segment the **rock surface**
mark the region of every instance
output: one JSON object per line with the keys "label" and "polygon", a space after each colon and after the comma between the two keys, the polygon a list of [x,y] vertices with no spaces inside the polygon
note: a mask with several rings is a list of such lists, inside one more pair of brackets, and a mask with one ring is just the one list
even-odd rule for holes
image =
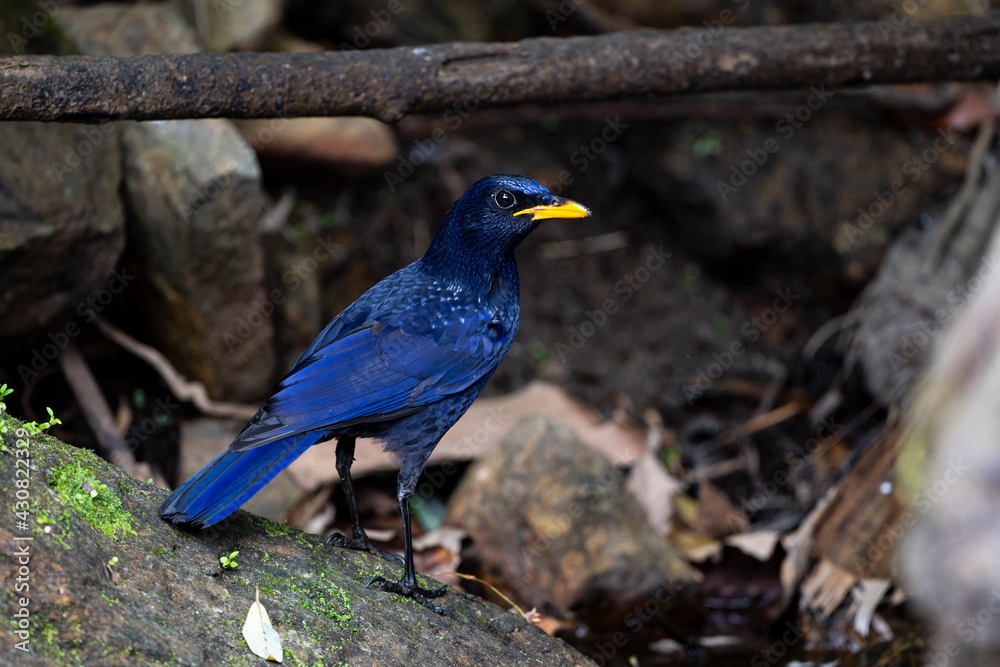
{"label": "rock surface", "polygon": [[[130,249],[138,266],[143,307],[153,341],[182,371],[204,383],[215,399],[255,401],[272,386],[274,367],[272,306],[266,296],[257,224],[263,208],[261,173],[254,153],[228,120],[215,119],[122,124],[126,197],[130,214]],[[128,56],[143,53],[189,53],[198,50],[198,42],[175,10],[163,5],[101,5],[60,11],[59,20],[68,36],[88,55]]]}
{"label": "rock surface", "polygon": [[693,596],[701,576],[681,559],[666,539],[654,535],[637,500],[628,492],[625,478],[603,455],[578,441],[569,430],[541,417],[525,418],[511,430],[505,442],[493,448],[468,471],[452,498],[447,521],[468,531],[483,562],[482,572],[500,573],[500,586],[514,592],[515,600],[565,616],[578,612],[612,627],[623,622],[635,605],[656,601],[657,614],[684,606]]}
{"label": "rock surface", "polygon": [[281,20],[285,4],[284,0],[220,0],[210,3],[200,2],[196,0],[173,0],[173,4],[179,12],[198,33],[207,50],[212,51],[245,50],[259,50],[265,40],[276,28]]}
{"label": "rock surface", "polygon": [[[913,392],[913,400],[901,446],[896,488],[913,507],[909,517],[914,526],[900,546],[900,560],[907,587],[921,612],[929,621],[934,644],[925,664],[946,664],[961,667],[983,667],[1000,664],[1000,634],[992,624],[1000,607],[1000,560],[995,556],[1000,548],[1000,487],[996,484],[1000,473],[1000,351],[997,334],[1000,323],[1000,277],[993,271],[979,282],[979,290],[970,290],[968,304],[933,343],[933,355],[927,374]],[[1000,259],[1000,228],[994,224],[985,255],[995,265]]]}
{"label": "rock surface", "polygon": [[[285,664],[418,665],[584,665],[593,664],[558,639],[551,638],[516,615],[454,590],[442,599],[455,617],[440,616],[414,602],[363,587],[370,575],[400,576],[402,569],[372,555],[329,547],[321,539],[240,512],[203,533],[184,532],[158,519],[157,508],[166,496],[162,490],[141,483],[87,451],[71,447],[47,436],[29,436],[18,448],[15,420],[0,417],[8,429],[0,449],[0,481],[5,507],[14,512],[16,471],[28,470],[26,527],[7,521],[0,525],[0,540],[7,545],[27,545],[24,605],[9,578],[20,567],[11,547],[0,553],[0,566],[7,582],[0,597],[5,619],[26,613],[26,646],[32,653],[21,653],[11,641],[4,644],[2,662],[17,665],[90,664],[260,665],[262,661],[250,653],[241,632],[256,590],[282,640]],[[239,550],[237,569],[221,570],[218,556]],[[14,537],[33,538],[13,543]]]}
{"label": "rock surface", "polygon": [[236,124],[248,142],[260,153],[261,159],[272,162],[284,172],[316,176],[315,172],[325,175],[332,171],[355,175],[380,169],[391,165],[397,156],[398,148],[395,136],[389,126],[377,120],[363,117],[316,117],[288,119],[279,118],[242,120]]}
{"label": "rock surface", "polygon": [[[20,122],[0,124],[0,146],[4,147],[0,165],[0,337],[19,336],[51,326],[58,318],[78,316],[77,309],[86,310],[88,297],[101,297],[118,265],[126,238],[124,210],[119,194],[122,175],[120,137],[116,126]],[[108,291],[107,301],[115,295]]]}
{"label": "rock surface", "polygon": [[143,304],[155,340],[183,369],[205,384],[213,397],[224,400],[255,401],[272,386],[274,367],[272,307],[263,285],[263,263],[256,225],[262,209],[261,173],[255,157],[228,120],[204,120],[130,124],[124,134],[127,199],[132,216],[133,247],[149,297]]}

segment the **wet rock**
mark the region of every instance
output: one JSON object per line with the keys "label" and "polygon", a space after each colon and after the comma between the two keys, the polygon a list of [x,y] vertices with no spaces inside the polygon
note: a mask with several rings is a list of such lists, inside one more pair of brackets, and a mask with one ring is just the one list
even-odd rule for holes
{"label": "wet rock", "polygon": [[69,6],[61,8],[58,14],[58,21],[65,34],[77,45],[81,53],[88,55],[106,55],[124,57],[141,54],[190,54],[201,50],[200,44],[189,27],[175,10],[167,4],[149,4],[139,5],[106,3],[88,7]]}
{"label": "wet rock", "polygon": [[336,170],[356,177],[358,171],[373,171],[387,166],[395,160],[398,150],[395,136],[388,126],[375,119],[356,117],[257,119],[238,121],[237,126],[247,140],[268,163],[284,173],[292,172],[315,177],[317,169]]}
{"label": "wet rock", "polygon": [[172,4],[188,23],[195,30],[208,51],[257,50],[280,22],[285,4],[284,0],[216,0],[210,3],[197,0],[175,0]]}
{"label": "wet rock", "polygon": [[0,337],[18,336],[46,328],[60,318],[75,317],[88,310],[87,299],[107,287],[115,271],[120,269],[120,256],[125,244],[125,215],[119,194],[122,175],[119,131],[112,124],[92,125],[17,122],[0,124],[0,144],[3,148],[0,170]]}
{"label": "wet rock", "polygon": [[[228,400],[256,400],[270,388],[274,373],[273,328],[263,282],[263,267],[257,225],[263,206],[261,174],[255,155],[229,121],[215,119],[122,124],[126,197],[130,212],[130,249],[138,266],[143,307],[154,342],[185,373],[204,383],[214,398]],[[104,5],[60,12],[62,29],[89,55],[127,56],[142,53],[183,53],[197,50],[197,41],[176,12],[166,5]]]}
{"label": "wet rock", "polygon": [[599,626],[623,625],[629,611],[639,604],[655,601],[653,615],[676,609],[692,598],[700,576],[678,556],[666,539],[654,535],[637,500],[628,492],[626,480],[603,455],[578,441],[567,428],[540,417],[529,417],[516,424],[503,444],[490,449],[469,471],[453,495],[447,521],[468,531],[482,560],[482,572],[500,573],[501,586],[511,591],[517,601],[564,616],[575,615]]}
{"label": "wet rock", "polygon": [[[186,665],[262,664],[249,650],[240,632],[257,590],[282,643],[286,664],[415,665],[593,665],[582,655],[513,614],[453,589],[438,600],[452,611],[453,617],[438,615],[414,602],[364,587],[372,573],[398,578],[402,568],[372,555],[325,545],[322,539],[239,512],[206,531],[183,531],[158,519],[157,510],[167,493],[134,479],[85,450],[78,450],[47,436],[31,436],[18,448],[15,421],[5,421],[11,432],[0,437],[0,487],[15,489],[15,460],[29,462],[31,512],[20,530],[13,520],[0,524],[0,541],[23,549],[28,564],[19,563],[13,547],[0,552],[0,568],[11,574],[23,566],[31,595],[4,594],[0,610],[8,620],[27,615],[23,638],[12,635],[4,650],[14,665],[92,664],[97,665],[175,664]],[[221,570],[218,556],[239,550],[238,569]],[[23,641],[30,653],[20,653],[12,644]],[[31,541],[13,542],[14,537],[32,537]],[[425,588],[436,583],[420,577]]]}
{"label": "wet rock", "polygon": [[142,279],[150,297],[144,302],[151,330],[161,348],[193,376],[205,383],[213,397],[226,400],[256,400],[270,388],[274,371],[272,306],[263,286],[263,264],[256,225],[262,210],[261,173],[253,153],[228,121],[211,119],[130,125],[124,132],[127,200],[134,217],[131,232],[136,259],[142,264]]}

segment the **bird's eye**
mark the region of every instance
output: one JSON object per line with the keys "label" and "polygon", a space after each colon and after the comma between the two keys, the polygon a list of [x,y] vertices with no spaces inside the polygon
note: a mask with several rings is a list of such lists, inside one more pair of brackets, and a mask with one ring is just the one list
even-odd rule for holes
{"label": "bird's eye", "polygon": [[516,204],[516,200],[513,194],[506,190],[502,190],[494,194],[494,200],[498,207],[502,209],[508,209]]}

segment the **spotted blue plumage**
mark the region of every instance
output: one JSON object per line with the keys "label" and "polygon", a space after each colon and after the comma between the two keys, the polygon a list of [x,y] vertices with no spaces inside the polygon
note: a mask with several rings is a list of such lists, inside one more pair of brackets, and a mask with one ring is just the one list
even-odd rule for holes
{"label": "spotted blue plumage", "polygon": [[[308,347],[229,448],[172,493],[160,509],[161,516],[173,522],[208,527],[229,515],[312,444],[331,437],[350,442],[341,471],[341,451],[338,443],[338,472],[349,473],[355,437],[377,437],[401,464],[399,483],[407,550],[407,577],[413,564],[409,546],[408,500],[428,457],[440,438],[470,406],[511,346],[519,325],[519,281],[513,251],[542,218],[586,216],[583,206],[557,198],[530,178],[504,175],[480,179],[453,205],[424,257],[384,279],[335,317]],[[355,533],[362,532],[355,517]]]}

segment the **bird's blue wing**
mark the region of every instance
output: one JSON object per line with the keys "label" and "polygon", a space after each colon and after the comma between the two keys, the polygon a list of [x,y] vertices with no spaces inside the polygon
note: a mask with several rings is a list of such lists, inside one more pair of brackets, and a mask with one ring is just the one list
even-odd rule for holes
{"label": "bird's blue wing", "polygon": [[470,309],[441,321],[402,322],[370,320],[358,327],[344,328],[302,357],[229,449],[239,451],[266,444],[288,436],[315,430],[333,430],[354,424],[386,420],[412,413],[424,406],[465,389],[493,371],[509,347],[511,336],[491,330],[489,315]]}

